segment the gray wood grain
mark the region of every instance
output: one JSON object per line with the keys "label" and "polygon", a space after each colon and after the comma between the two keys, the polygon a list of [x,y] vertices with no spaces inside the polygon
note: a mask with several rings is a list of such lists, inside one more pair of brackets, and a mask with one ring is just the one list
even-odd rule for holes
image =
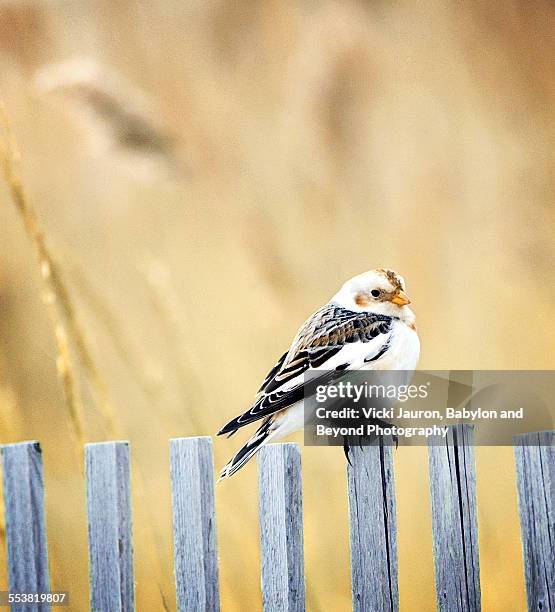
{"label": "gray wood grain", "polygon": [[515,437],[515,454],[521,529],[528,607],[529,611],[555,612],[555,431],[519,435]]}
{"label": "gray wood grain", "polygon": [[130,487],[129,446],[127,442],[106,442],[85,445],[85,463],[87,495],[89,551],[90,595],[91,609],[95,612],[134,611],[134,590]]}
{"label": "gray wood grain", "polygon": [[476,496],[476,482],[473,437],[473,426],[464,423],[450,427],[446,438],[430,438],[429,443],[429,466],[437,605],[438,609],[447,612],[478,612],[481,608],[481,595],[480,586]]}
{"label": "gray wood grain", "polygon": [[263,604],[263,610],[267,612],[301,612],[305,610],[305,594],[303,538],[302,493],[301,460],[300,450],[297,444],[269,444],[260,450],[258,460],[260,532],[261,552],[261,584]]}
{"label": "gray wood grain", "polygon": [[[39,443],[32,441],[2,446],[3,488],[5,511],[9,591],[22,593],[37,592],[48,592],[50,588],[44,503],[43,470],[41,451]],[[12,610],[38,611],[42,612],[50,610],[50,605],[12,605]]]}
{"label": "gray wood grain", "polygon": [[357,612],[380,611],[386,612],[397,611],[399,606],[396,513],[392,446],[381,442],[378,446],[351,447],[349,454],[351,465],[347,464],[348,492],[350,519],[350,543],[353,610]]}
{"label": "gray wood grain", "polygon": [[177,609],[182,612],[196,611],[216,612],[220,609],[219,592],[215,509],[214,508],[214,476],[211,437],[174,438],[170,442],[170,466],[172,490],[173,527],[174,549],[174,562],[177,602]]}

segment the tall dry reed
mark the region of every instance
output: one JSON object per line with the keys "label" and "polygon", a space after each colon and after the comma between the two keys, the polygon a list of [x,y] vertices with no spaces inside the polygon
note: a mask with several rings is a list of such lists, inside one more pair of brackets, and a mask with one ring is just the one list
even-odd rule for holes
{"label": "tall dry reed", "polygon": [[16,169],[20,155],[4,105],[0,103],[0,121],[3,132],[0,147],[0,160],[2,164],[3,174],[13,204],[23,223],[27,234],[35,249],[44,286],[43,301],[48,307],[50,316],[53,324],[58,351],[57,368],[61,379],[68,412],[68,418],[77,443],[81,446],[86,437],[86,425],[83,406],[80,396],[78,378],[72,361],[68,338],[72,342],[76,353],[96,393],[98,407],[103,417],[106,431],[109,436],[115,436],[117,429],[106,386],[94,361],[86,336],[77,316],[69,291],[40,224],[35,210],[29,202],[23,183]]}

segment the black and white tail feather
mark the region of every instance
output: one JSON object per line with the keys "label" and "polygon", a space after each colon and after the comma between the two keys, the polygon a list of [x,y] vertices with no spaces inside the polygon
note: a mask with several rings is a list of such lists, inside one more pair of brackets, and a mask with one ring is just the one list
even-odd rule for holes
{"label": "black and white tail feather", "polygon": [[[268,440],[271,434],[271,428],[272,422],[268,417],[247,442],[234,456],[222,470],[220,474],[220,479],[226,478],[231,476],[244,466],[258,451]],[[230,434],[231,436],[236,430]]]}

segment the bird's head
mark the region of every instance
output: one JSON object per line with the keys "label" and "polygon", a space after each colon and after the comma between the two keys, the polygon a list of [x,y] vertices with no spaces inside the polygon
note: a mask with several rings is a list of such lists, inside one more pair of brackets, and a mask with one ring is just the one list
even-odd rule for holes
{"label": "bird's head", "polygon": [[379,268],[356,276],[347,281],[334,297],[332,301],[347,309],[362,312],[371,312],[404,319],[412,317],[412,312],[408,307],[411,301],[405,292],[405,281],[399,274],[389,269]]}

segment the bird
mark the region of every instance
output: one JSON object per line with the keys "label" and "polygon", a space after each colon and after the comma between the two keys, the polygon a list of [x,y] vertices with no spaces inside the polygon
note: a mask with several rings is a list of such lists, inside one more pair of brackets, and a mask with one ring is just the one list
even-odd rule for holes
{"label": "bird", "polygon": [[298,331],[289,348],[267,374],[250,408],[223,426],[217,434],[232,436],[238,429],[262,419],[262,424],[220,472],[220,480],[231,476],[239,470],[268,442],[282,438],[304,427],[305,423],[303,400],[310,374],[319,369],[334,372],[349,370],[415,370],[419,359],[420,347],[415,315],[409,306],[411,302],[406,292],[405,279],[396,272],[387,268],[378,268],[358,275],[346,281],[335,295],[305,321]]}

